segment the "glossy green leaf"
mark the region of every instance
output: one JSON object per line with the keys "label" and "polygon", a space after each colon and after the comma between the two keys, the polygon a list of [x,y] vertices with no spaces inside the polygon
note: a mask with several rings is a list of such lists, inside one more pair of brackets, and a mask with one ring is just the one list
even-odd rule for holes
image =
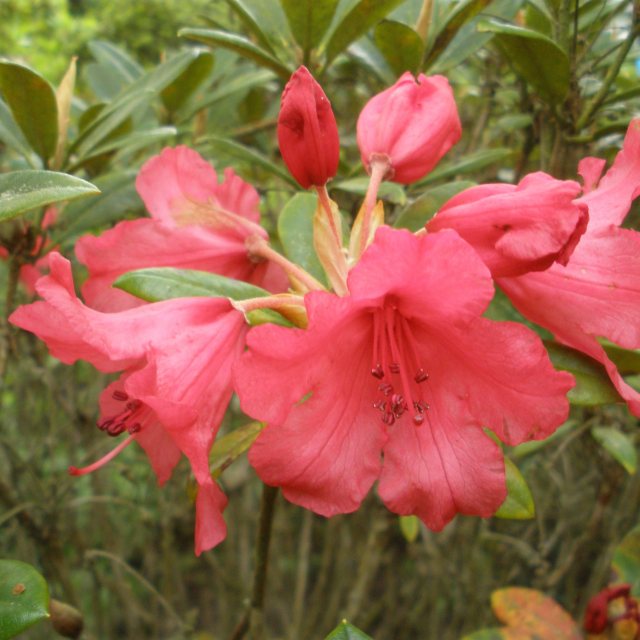
{"label": "glossy green leaf", "polygon": [[495,514],[496,517],[504,519],[530,519],[534,517],[535,513],[535,507],[532,495],[527,483],[517,467],[509,458],[505,457],[505,465],[507,492],[507,497],[503,503]]}
{"label": "glossy green leaf", "polygon": [[302,49],[306,57],[310,50],[318,46],[331,23],[339,0],[281,0],[291,31],[296,41]]}
{"label": "glossy green leaf", "polygon": [[346,620],[343,620],[338,627],[331,632],[324,640],[372,640],[371,637],[366,634],[347,622]]}
{"label": "glossy green leaf", "polygon": [[640,350],[627,350],[605,340],[600,341],[608,356],[614,363],[622,375],[640,373]]}
{"label": "glossy green leaf", "polygon": [[424,48],[423,42],[419,35],[410,27],[403,23],[390,20],[384,20],[376,26],[374,33],[374,42],[397,77],[406,71],[415,72],[419,69]]}
{"label": "glossy green leaf", "polygon": [[477,151],[450,162],[442,163],[433,171],[424,178],[414,185],[414,187],[424,186],[443,179],[475,172],[492,165],[497,164],[513,156],[514,152],[512,149],[504,148],[496,148]]}
{"label": "glossy green leaf", "polygon": [[40,157],[46,165],[47,160],[53,155],[57,142],[58,128],[57,104],[54,90],[48,82],[34,71],[23,65],[7,61],[0,61],[0,91],[11,111],[14,119],[32,148]]}
{"label": "glossy green leaf", "polygon": [[218,153],[225,153],[241,161],[246,162],[253,166],[258,166],[267,171],[279,177],[291,185],[297,188],[298,186],[297,182],[291,177],[289,173],[252,148],[245,146],[230,139],[214,136],[208,136],[200,139],[200,145],[210,146],[215,148]]}
{"label": "glossy green leaf", "polygon": [[405,0],[360,0],[341,20],[332,33],[326,47],[326,65],[328,66],[332,60],[353,42],[366,34],[368,30],[384,18]]}
{"label": "glossy green leaf", "polygon": [[266,290],[242,281],[207,272],[166,267],[137,270],[124,274],[117,279],[114,286],[146,301],[154,302],[181,297],[222,297],[237,300],[266,296],[270,295]]}
{"label": "glossy green leaf", "polygon": [[38,157],[34,153],[24,135],[18,126],[13,117],[10,110],[4,101],[0,100],[0,140],[4,142],[8,147],[13,149],[25,158],[32,168],[36,169],[41,167],[41,163]]}
{"label": "glossy green leaf", "polygon": [[612,560],[612,568],[617,578],[616,582],[624,582],[632,584],[632,592],[636,597],[640,596],[640,526],[637,526],[627,533],[619,545],[615,548]]}
{"label": "glossy green leaf", "polygon": [[218,478],[225,469],[243,453],[249,448],[261,432],[265,425],[259,422],[253,422],[238,428],[222,437],[217,438],[213,445],[209,458],[210,470],[214,478]]}
{"label": "glossy green leaf", "polygon": [[252,60],[261,66],[272,70],[284,80],[288,80],[292,71],[278,59],[266,50],[256,45],[250,40],[242,36],[215,29],[193,28],[186,28],[179,31],[178,36],[205,43],[213,48],[218,47],[229,49],[248,59]]}
{"label": "glossy green leaf", "polygon": [[88,47],[96,61],[86,65],[86,77],[92,90],[100,100],[109,101],[116,97],[124,88],[134,83],[144,74],[144,70],[130,55],[120,48],[109,42],[103,41],[92,41],[88,43]]}
{"label": "glossy green leaf", "polygon": [[162,90],[160,95],[164,106],[170,112],[175,112],[183,106],[186,102],[210,76],[214,66],[214,57],[210,52],[202,51],[193,59],[190,62],[177,78]]}
{"label": "glossy green leaf", "polygon": [[556,368],[570,372],[576,380],[576,386],[568,393],[568,397],[572,404],[588,406],[598,405],[616,402],[620,402],[621,398],[609,378],[604,367],[594,360],[579,352],[554,342],[545,340],[545,346],[553,363]]}
{"label": "glossy green leaf", "polygon": [[[402,185],[391,182],[382,182],[378,191],[378,199],[385,200],[393,204],[403,205],[407,202],[407,198],[405,190]],[[331,181],[330,186],[331,190],[338,190],[363,196],[365,196],[370,181],[369,177],[358,177],[340,181]]]}
{"label": "glossy green leaf", "polygon": [[313,237],[313,220],[317,205],[317,196],[309,193],[298,193],[289,200],[281,212],[278,219],[278,234],[285,254],[290,260],[299,265],[321,282],[326,283],[326,276],[314,248]]}
{"label": "glossy green leaf", "polygon": [[0,560],[0,640],[7,640],[16,636],[39,621],[48,618],[49,594],[47,585],[43,577],[30,565],[23,562],[12,560]]}
{"label": "glossy green leaf", "polygon": [[479,32],[489,32],[494,34],[494,41],[499,47],[507,60],[513,67],[516,73],[526,80],[540,95],[544,99],[552,103],[560,103],[566,95],[569,87],[570,74],[569,61],[567,54],[554,42],[543,34],[527,29],[494,19],[486,19],[479,22],[478,27]]}
{"label": "glossy green leaf", "polygon": [[443,19],[438,33],[430,48],[429,52],[424,63],[424,67],[428,68],[445,50],[462,27],[487,6],[492,0],[463,0],[455,4],[447,16]]}
{"label": "glossy green leaf", "polygon": [[401,212],[395,222],[393,227],[400,228],[406,228],[412,231],[416,231],[424,226],[447,201],[460,192],[477,184],[471,181],[456,181],[427,189],[412,203]]}
{"label": "glossy green leaf", "polygon": [[54,203],[78,198],[99,193],[99,189],[92,184],[74,176],[62,173],[40,170],[22,170],[0,175],[0,221],[12,219],[27,211]]}
{"label": "glossy green leaf", "polygon": [[399,516],[399,525],[401,533],[407,542],[412,543],[417,539],[420,529],[420,522],[417,516],[413,515],[407,516]]}
{"label": "glossy green leaf", "polygon": [[638,466],[638,456],[632,439],[627,435],[616,428],[606,427],[592,427],[591,434],[594,438],[616,461],[622,465],[629,474],[635,474]]}

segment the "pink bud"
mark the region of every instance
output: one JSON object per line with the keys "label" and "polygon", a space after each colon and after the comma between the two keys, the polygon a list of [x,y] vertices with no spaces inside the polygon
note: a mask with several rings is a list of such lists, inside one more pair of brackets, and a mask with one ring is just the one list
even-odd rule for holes
{"label": "pink bud", "polygon": [[461,127],[452,91],[447,79],[442,76],[426,77],[423,73],[418,76],[417,83],[411,72],[405,72],[393,86],[370,99],[360,114],[357,124],[357,140],[364,166],[369,170],[371,161],[377,157],[387,158],[390,163],[387,178],[396,182],[407,184],[423,178],[461,137]]}
{"label": "pink bud", "polygon": [[277,130],[279,145],[282,156],[291,174],[304,188],[323,185],[336,174],[339,160],[339,139],[336,121],[329,101],[321,87],[314,79],[306,67],[301,66],[292,75],[283,92]]}

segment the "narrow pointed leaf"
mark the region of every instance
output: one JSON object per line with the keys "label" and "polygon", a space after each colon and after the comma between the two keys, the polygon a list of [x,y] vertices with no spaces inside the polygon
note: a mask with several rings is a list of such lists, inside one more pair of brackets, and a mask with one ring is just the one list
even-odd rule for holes
{"label": "narrow pointed leaf", "polygon": [[103,65],[113,70],[119,77],[123,86],[130,85],[144,75],[144,69],[138,64],[136,60],[125,51],[112,43],[107,41],[96,40],[88,43],[88,47],[95,59]]}
{"label": "narrow pointed leaf", "polygon": [[281,0],[292,34],[307,56],[309,51],[318,46],[331,23],[339,0]]}
{"label": "narrow pointed leaf", "polygon": [[330,64],[338,54],[345,50],[349,45],[367,33],[367,31],[384,18],[405,0],[360,0],[346,15],[334,29],[326,47],[326,67]]}
{"label": "narrow pointed leaf", "polygon": [[256,45],[247,38],[220,30],[197,28],[188,28],[179,30],[178,36],[198,41],[213,47],[221,47],[232,50],[244,57],[249,59],[266,68],[270,69],[279,75],[282,79],[287,80],[293,71],[266,50]]}
{"label": "narrow pointed leaf", "polygon": [[65,149],[67,141],[67,135],[70,122],[71,106],[76,80],[76,63],[77,57],[74,56],[71,60],[70,64],[61,82],[56,91],[56,96],[58,119],[58,135],[54,158],[52,164],[52,168],[56,170],[61,169]]}
{"label": "narrow pointed leaf", "polygon": [[419,69],[424,48],[423,42],[419,35],[410,27],[403,23],[389,20],[384,20],[375,28],[374,39],[376,45],[395,74],[399,76],[406,71],[415,72]]}
{"label": "narrow pointed leaf", "polygon": [[327,212],[318,199],[313,221],[313,240],[315,251],[333,288],[338,295],[343,295],[347,293],[346,287],[347,265],[343,249],[342,219],[338,205],[334,201],[330,201],[330,212]]}
{"label": "narrow pointed leaf", "polygon": [[632,592],[635,597],[640,596],[640,526],[637,526],[627,533],[618,546],[614,550],[611,567],[616,576],[616,582],[624,582],[632,584]]}
{"label": "narrow pointed leaf", "polygon": [[210,53],[206,51],[202,51],[195,57],[175,80],[162,90],[160,95],[164,106],[170,112],[174,112],[181,108],[185,103],[199,88],[204,82],[210,76],[214,66],[214,56]]}
{"label": "narrow pointed leaf", "polygon": [[505,469],[507,489],[508,493],[506,499],[495,514],[496,517],[504,519],[530,519],[534,517],[535,513],[535,506],[531,492],[526,481],[516,466],[510,459],[505,457]]}
{"label": "narrow pointed leaf", "polygon": [[91,183],[71,175],[55,172],[39,170],[23,170],[0,175],[0,221],[12,219],[27,211],[54,203],[78,198],[99,193],[99,189]]}
{"label": "narrow pointed leaf", "polygon": [[0,100],[0,140],[4,142],[7,146],[13,149],[25,158],[32,168],[40,168],[42,164],[38,156],[34,153],[24,135],[15,121],[10,110],[4,101]]}
{"label": "narrow pointed leaf", "polygon": [[349,623],[345,620],[343,620],[340,625],[329,634],[324,640],[372,640],[372,638]]}
{"label": "narrow pointed leaf", "polygon": [[441,164],[425,178],[415,184],[414,187],[420,187],[443,179],[475,172],[479,170],[498,163],[510,157],[514,154],[514,150],[507,148],[497,148],[495,149],[487,149],[474,152],[453,161]]}
{"label": "narrow pointed leaf", "polygon": [[607,427],[592,427],[591,434],[598,443],[630,474],[635,474],[637,469],[638,461],[638,456],[633,441],[629,436],[615,428]]}
{"label": "narrow pointed leaf", "polygon": [[7,640],[16,636],[38,622],[48,617],[49,596],[47,584],[44,579],[32,566],[20,561],[10,560],[0,560],[0,640]]}
{"label": "narrow pointed leaf", "polygon": [[570,74],[569,61],[567,54],[554,42],[543,34],[494,19],[487,19],[479,22],[477,31],[494,33],[493,41],[498,45],[507,60],[513,67],[516,73],[524,79],[547,101],[554,104],[562,101],[566,95],[569,87]]}
{"label": "narrow pointed leaf", "polygon": [[0,90],[13,115],[13,117],[33,150],[38,154],[45,164],[55,151],[58,136],[57,109],[55,94],[50,84],[36,72],[23,65],[6,61],[0,61]]}
{"label": "narrow pointed leaf", "polygon": [[210,470],[214,478],[218,478],[227,467],[251,446],[265,425],[259,422],[253,422],[236,429],[220,438],[216,439],[210,453],[209,460]]}

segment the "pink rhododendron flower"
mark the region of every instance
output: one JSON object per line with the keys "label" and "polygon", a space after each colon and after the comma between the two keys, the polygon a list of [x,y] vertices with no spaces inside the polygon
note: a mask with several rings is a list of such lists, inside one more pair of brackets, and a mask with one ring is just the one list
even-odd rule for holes
{"label": "pink rhododendron flower", "polygon": [[589,157],[580,163],[579,170],[585,180],[585,194],[577,201],[589,207],[589,225],[566,265],[555,264],[544,272],[526,274],[516,278],[501,278],[497,281],[516,307],[525,317],[550,330],[560,342],[583,352],[604,364],[612,381],[634,415],[640,416],[640,395],[625,382],[597,338],[605,338],[627,349],[640,349],[640,233],[619,227],[634,200],[640,193],[640,119],[633,121],[629,127],[623,146],[613,165],[598,184],[598,178],[604,166],[603,162]]}
{"label": "pink rhododendron flower", "polygon": [[506,184],[488,184],[472,187],[451,198],[426,225],[428,231],[432,232],[447,228],[453,229],[472,245],[491,271],[493,277],[517,276],[532,271],[544,270],[556,261],[565,265],[587,226],[588,216],[586,204],[572,202],[580,193],[581,187],[577,182],[557,180],[546,174],[540,172],[526,176],[517,186]]}
{"label": "pink rhododendron flower", "polygon": [[250,282],[279,292],[286,288],[286,279],[280,270],[267,262],[251,259],[244,244],[247,237],[256,234],[266,238],[267,234],[259,225],[259,195],[252,186],[242,180],[230,169],[225,170],[223,183],[218,183],[215,170],[196,152],[184,146],[167,149],[144,164],[138,176],[135,186],[153,218],[122,222],[98,237],[85,236],[76,243],[76,255],[89,269],[89,277],[81,290],[89,306],[106,311],[116,311],[143,303],[128,293],[110,287],[114,280],[124,272],[147,267],[172,267],[203,270]]}
{"label": "pink rhododendron flower", "polygon": [[282,94],[277,130],[279,145],[283,159],[293,177],[306,189],[312,186],[322,186],[337,173],[339,158],[339,139],[336,121],[328,98],[306,67],[301,66],[293,73]]}
{"label": "pink rhododendron flower", "polygon": [[574,385],[571,375],[553,370],[541,341],[531,330],[514,323],[499,323],[481,317],[494,293],[489,272],[472,248],[452,231],[418,237],[404,231],[380,227],[372,244],[348,276],[348,294],[344,297],[314,291],[304,296],[310,322],[307,330],[264,325],[249,331],[248,350],[236,367],[236,385],[244,412],[268,423],[250,450],[249,459],[265,483],[282,487],[285,497],[324,516],[355,511],[377,478],[381,498],[393,512],[418,515],[431,529],[440,530],[456,513],[492,515],[506,497],[503,457],[499,447],[482,429],[487,426],[508,445],[546,437],[568,417],[566,393]]}
{"label": "pink rhododendron flower", "polygon": [[109,436],[129,435],[113,451],[96,463],[72,472],[80,475],[100,467],[135,440],[144,448],[161,485],[169,478],[181,452],[188,458],[199,486],[196,508],[196,553],[214,546],[225,537],[226,531],[222,515],[226,499],[209,474],[208,457],[216,433],[232,393],[231,369],[244,346],[246,327],[243,316],[224,299],[198,298],[175,299],[114,313],[103,313],[87,307],[76,297],[69,262],[56,253],[49,256],[50,274],[40,279],[35,287],[44,300],[20,307],[9,317],[12,323],[35,334],[47,343],[51,354],[68,364],[82,358],[104,372],[124,371],[120,378],[106,388],[101,397],[101,416],[97,426]]}
{"label": "pink rhododendron flower", "polygon": [[406,184],[419,180],[434,168],[437,163],[461,137],[461,126],[452,90],[446,78],[439,75],[428,77],[421,73],[416,80],[411,73],[405,72],[393,86],[371,98],[360,113],[357,123],[357,140],[363,164],[369,171],[372,161],[384,156],[389,164],[386,177],[391,180]]}

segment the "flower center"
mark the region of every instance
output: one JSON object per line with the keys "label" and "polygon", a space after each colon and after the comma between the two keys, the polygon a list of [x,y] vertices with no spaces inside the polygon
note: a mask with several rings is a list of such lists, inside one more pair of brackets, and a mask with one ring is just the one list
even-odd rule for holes
{"label": "flower center", "polygon": [[381,309],[376,309],[373,313],[374,328],[373,335],[373,352],[371,374],[379,381],[378,396],[372,405],[382,413],[382,421],[389,427],[406,412],[411,411],[414,425],[419,426],[424,423],[430,405],[424,401],[422,386],[428,379],[429,375],[420,363],[415,339],[408,320],[401,315],[394,304],[387,304]]}
{"label": "flower center", "polygon": [[141,428],[142,415],[144,411],[143,403],[135,399],[130,399],[127,393],[121,390],[115,390],[112,395],[115,400],[124,403],[124,408],[120,412],[113,416],[100,420],[97,424],[98,428],[113,437],[117,436],[126,431],[132,434],[137,433]]}

